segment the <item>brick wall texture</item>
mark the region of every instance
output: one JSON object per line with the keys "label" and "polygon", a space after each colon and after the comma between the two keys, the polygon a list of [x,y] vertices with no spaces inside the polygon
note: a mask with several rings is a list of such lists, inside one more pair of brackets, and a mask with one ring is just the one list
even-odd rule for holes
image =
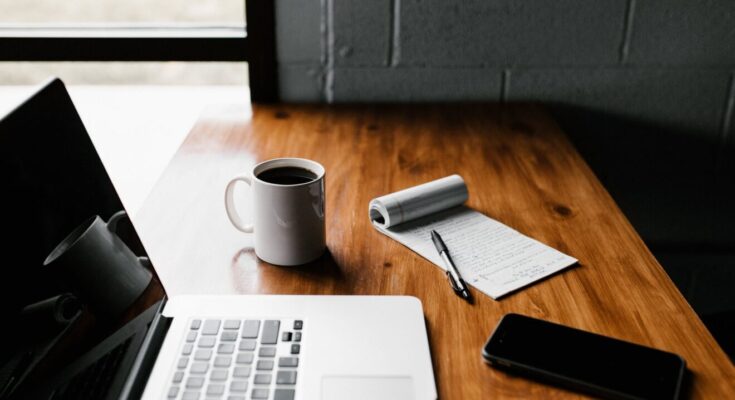
{"label": "brick wall texture", "polygon": [[692,243],[735,242],[735,213],[732,208],[735,164],[731,161],[735,140],[733,116],[735,100],[735,0],[721,0],[276,0],[281,96],[284,101],[369,102],[502,101],[541,101],[566,111],[559,114],[562,124],[644,238],[661,243]]}
{"label": "brick wall texture", "polygon": [[671,124],[719,139],[732,135],[733,73],[735,69],[735,2],[728,0],[407,0],[277,0],[278,53],[285,101],[376,102],[456,100],[538,100],[595,109],[646,122]]}

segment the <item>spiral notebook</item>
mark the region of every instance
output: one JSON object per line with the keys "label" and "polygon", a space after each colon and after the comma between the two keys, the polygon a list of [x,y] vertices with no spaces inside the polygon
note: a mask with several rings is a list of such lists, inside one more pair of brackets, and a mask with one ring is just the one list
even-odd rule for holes
{"label": "spiral notebook", "polygon": [[464,205],[470,195],[464,181],[458,174],[440,179],[373,199],[369,206],[369,218],[376,229],[414,251],[443,270],[445,267],[430,237],[431,230],[436,230],[443,238],[456,265],[466,282],[494,299],[498,298],[575,264],[578,260],[521,233]]}

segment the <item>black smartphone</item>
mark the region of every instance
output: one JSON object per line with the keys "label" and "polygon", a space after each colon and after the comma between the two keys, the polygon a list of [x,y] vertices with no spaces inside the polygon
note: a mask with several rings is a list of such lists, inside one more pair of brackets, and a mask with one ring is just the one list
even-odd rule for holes
{"label": "black smartphone", "polygon": [[609,399],[662,399],[671,400],[679,398],[686,366],[685,360],[678,355],[549,322],[517,314],[505,314],[484,346],[482,353],[484,359],[493,366],[547,382]]}

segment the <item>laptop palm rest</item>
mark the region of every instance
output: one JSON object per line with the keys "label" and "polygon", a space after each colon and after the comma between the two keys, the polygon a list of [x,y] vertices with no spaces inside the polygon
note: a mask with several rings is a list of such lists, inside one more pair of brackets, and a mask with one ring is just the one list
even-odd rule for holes
{"label": "laptop palm rest", "polygon": [[348,398],[352,400],[408,400],[415,399],[414,390],[414,383],[412,377],[406,376],[327,376],[322,379],[322,395],[321,400],[342,400]]}

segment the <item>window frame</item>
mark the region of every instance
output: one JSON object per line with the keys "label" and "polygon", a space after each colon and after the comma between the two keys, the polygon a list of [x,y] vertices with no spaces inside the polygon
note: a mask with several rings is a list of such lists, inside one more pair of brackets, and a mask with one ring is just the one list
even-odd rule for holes
{"label": "window frame", "polygon": [[250,20],[246,21],[245,28],[238,27],[162,26],[66,27],[36,26],[0,27],[0,61],[181,61],[218,62],[237,61],[248,62],[251,98],[255,102],[277,102],[277,81],[275,53],[275,23],[274,0],[243,0]]}

